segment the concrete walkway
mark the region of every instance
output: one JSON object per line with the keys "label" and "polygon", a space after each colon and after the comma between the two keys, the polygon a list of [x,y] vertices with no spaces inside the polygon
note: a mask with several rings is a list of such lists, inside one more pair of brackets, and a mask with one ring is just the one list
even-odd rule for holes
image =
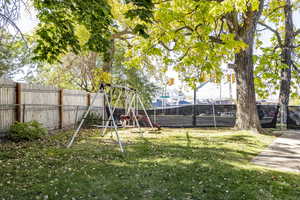
{"label": "concrete walkway", "polygon": [[300,131],[286,131],[283,135],[279,137],[265,150],[252,160],[253,163],[259,165],[268,167],[274,169],[282,170],[285,171],[296,172],[300,173]]}

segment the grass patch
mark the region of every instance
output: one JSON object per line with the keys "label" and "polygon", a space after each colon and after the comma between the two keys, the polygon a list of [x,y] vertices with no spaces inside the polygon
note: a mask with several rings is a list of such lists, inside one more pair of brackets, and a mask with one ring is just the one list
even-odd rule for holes
{"label": "grass patch", "polygon": [[299,199],[300,193],[300,174],[275,171],[250,164],[250,160],[274,140],[274,136],[253,134],[249,132],[226,129],[163,129],[159,134],[149,133],[141,137],[136,133],[124,132],[120,134],[125,144],[126,153],[122,154],[118,149],[118,145],[107,136],[103,138],[99,137],[97,131],[84,131],[71,149],[66,149],[63,144],[66,144],[71,132],[64,132],[37,142],[19,143],[9,143],[1,144],[0,151],[0,199],[110,199],[201,199],[210,200],[259,199],[266,200]]}

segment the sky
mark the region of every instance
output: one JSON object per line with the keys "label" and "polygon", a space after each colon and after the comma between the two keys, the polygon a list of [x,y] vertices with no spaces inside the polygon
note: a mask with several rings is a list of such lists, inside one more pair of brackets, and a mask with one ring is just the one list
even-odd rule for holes
{"label": "sky", "polygon": [[38,25],[38,19],[36,17],[36,13],[34,9],[30,8],[25,8],[24,5],[21,8],[21,14],[19,19],[16,24],[17,24],[20,29],[23,33],[29,33],[33,32],[34,28]]}
{"label": "sky", "polygon": [[[198,99],[213,99],[218,100],[222,98],[228,99],[230,95],[229,88],[229,84],[224,81],[221,85],[221,90],[219,84],[211,83],[207,84],[197,92]],[[20,18],[17,22],[18,27],[20,28],[23,33],[31,33],[38,24],[38,20],[36,17],[36,12],[32,9],[28,10],[23,6],[21,10],[21,14]],[[193,93],[192,89],[188,88],[188,87],[178,80],[178,74],[174,71],[171,68],[168,73],[170,78],[172,77],[175,78],[175,82],[174,86],[168,86],[168,90],[171,96],[177,96],[179,90],[182,89],[188,99],[192,99]],[[294,13],[294,21],[295,27],[300,28],[300,11]],[[273,33],[267,32],[262,37],[262,40],[265,42],[265,46],[269,44],[269,39],[272,34]],[[232,94],[234,98],[236,94],[236,87],[234,83],[232,86]],[[222,68],[226,68],[227,64],[223,64]],[[275,96],[270,98],[274,101]]]}

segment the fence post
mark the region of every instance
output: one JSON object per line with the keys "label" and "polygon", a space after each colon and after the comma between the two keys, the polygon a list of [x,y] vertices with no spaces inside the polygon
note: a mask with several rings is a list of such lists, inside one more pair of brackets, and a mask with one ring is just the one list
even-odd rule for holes
{"label": "fence post", "polygon": [[90,106],[91,104],[91,94],[89,92],[87,95],[87,106]]}
{"label": "fence post", "polygon": [[197,100],[196,102],[197,98],[197,95],[196,97],[197,93],[197,89],[195,86],[194,91],[194,98],[193,109],[192,122],[192,126],[195,127],[196,127],[196,106]]}
{"label": "fence post", "polygon": [[22,119],[22,122],[26,122],[26,104],[22,104],[23,106],[23,112],[22,117],[23,115]]}
{"label": "fence post", "polygon": [[64,122],[64,115],[63,106],[64,104],[63,99],[64,95],[64,91],[65,90],[61,89],[59,91],[59,129],[63,129],[64,127],[63,120]]}
{"label": "fence post", "polygon": [[213,115],[214,127],[216,128],[217,127],[216,120],[215,109],[215,105],[213,101],[212,107]]}
{"label": "fence post", "polygon": [[15,90],[16,94],[16,121],[21,122],[22,120],[22,85],[21,83],[17,83],[16,86],[16,92]]}

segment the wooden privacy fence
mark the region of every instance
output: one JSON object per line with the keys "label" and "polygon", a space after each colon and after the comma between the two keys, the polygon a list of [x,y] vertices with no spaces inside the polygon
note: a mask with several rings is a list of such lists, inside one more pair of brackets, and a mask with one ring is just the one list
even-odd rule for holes
{"label": "wooden privacy fence", "polygon": [[[73,126],[80,119],[91,103],[95,93],[88,93],[84,91],[59,89],[54,87],[17,83],[12,81],[0,79],[0,138],[6,135],[9,128],[15,121],[26,122],[35,120],[41,123],[50,130],[69,128]],[[93,106],[92,111],[102,115],[104,112],[104,100],[103,95],[99,94]]]}

